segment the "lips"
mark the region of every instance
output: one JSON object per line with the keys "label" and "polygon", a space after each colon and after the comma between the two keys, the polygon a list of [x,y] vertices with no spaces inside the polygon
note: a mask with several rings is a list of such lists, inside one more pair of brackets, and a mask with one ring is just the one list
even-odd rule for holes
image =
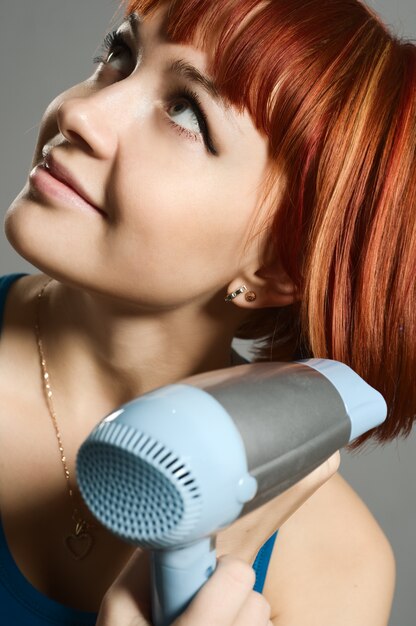
{"label": "lips", "polygon": [[51,153],[48,153],[44,160],[44,165],[43,165],[49,174],[75,191],[78,195],[95,209],[104,215],[107,215],[103,210],[97,207],[79,182],[62,164],[58,163],[55,157],[53,157]]}

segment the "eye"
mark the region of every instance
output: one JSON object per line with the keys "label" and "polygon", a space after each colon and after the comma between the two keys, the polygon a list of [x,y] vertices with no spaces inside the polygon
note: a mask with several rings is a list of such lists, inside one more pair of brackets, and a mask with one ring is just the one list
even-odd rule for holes
{"label": "eye", "polygon": [[133,56],[129,46],[124,39],[121,33],[114,31],[107,34],[101,47],[101,52],[100,56],[94,57],[92,62],[95,64],[101,63],[106,66],[110,65],[118,71],[125,73],[125,66],[126,60],[132,64]]}
{"label": "eye", "polygon": [[191,131],[195,134],[201,134],[202,132],[197,115],[189,103],[185,99],[178,100],[168,108],[168,114],[174,119],[176,124]]}
{"label": "eye", "polygon": [[[166,109],[169,123],[180,133],[194,140],[198,140],[202,137],[208,151],[214,155],[219,155],[212,142],[207,121],[207,117],[197,94],[185,88],[181,88],[168,98],[169,105]],[[128,76],[136,63],[134,54],[121,33],[116,30],[107,34],[101,47],[101,55],[93,58],[93,64],[102,64],[106,67],[110,67],[123,76]]]}
{"label": "eye", "polygon": [[166,112],[168,116],[168,122],[179,132],[194,140],[200,140],[202,138],[208,151],[212,154],[217,155],[218,153],[212,142],[206,115],[198,96],[195,92],[191,91],[186,88],[183,88],[178,91],[169,97]]}

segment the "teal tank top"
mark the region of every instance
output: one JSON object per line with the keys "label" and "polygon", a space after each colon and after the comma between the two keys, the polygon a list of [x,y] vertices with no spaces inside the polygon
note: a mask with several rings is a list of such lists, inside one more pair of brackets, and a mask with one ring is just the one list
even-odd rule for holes
{"label": "teal tank top", "polygon": [[[49,598],[33,587],[20,571],[10,552],[0,519],[0,625],[9,626],[94,626],[97,618],[97,613],[76,610],[61,604]],[[252,566],[256,574],[256,579],[253,589],[261,593],[263,589],[268,566],[278,530],[264,543],[259,551]],[[6,301],[8,289],[14,280],[26,275],[21,273],[16,273],[0,277],[0,334],[2,325],[4,306]]]}

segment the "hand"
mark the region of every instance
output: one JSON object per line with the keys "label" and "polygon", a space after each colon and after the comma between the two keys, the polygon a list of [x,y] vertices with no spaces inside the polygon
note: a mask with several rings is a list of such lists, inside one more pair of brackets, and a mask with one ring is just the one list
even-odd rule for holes
{"label": "hand", "polygon": [[[218,560],[216,569],[210,578],[197,594],[184,612],[170,626],[240,626],[271,626],[270,615],[270,606],[263,595],[252,590],[255,580],[255,573],[250,564],[243,560],[230,555],[223,555]],[[105,595],[99,614],[96,626],[153,626],[151,620],[149,554],[138,550]],[[273,500],[276,528],[280,526],[321,486],[337,471],[340,461],[340,456],[338,452],[306,477]],[[244,517],[235,522],[236,526]]]}
{"label": "hand", "polygon": [[171,626],[223,626],[271,626],[270,615],[271,609],[270,605],[263,595],[252,589],[255,582],[255,573],[252,567],[243,560],[229,555],[223,555],[217,561],[217,566],[211,577],[199,591],[183,614],[173,622]]}

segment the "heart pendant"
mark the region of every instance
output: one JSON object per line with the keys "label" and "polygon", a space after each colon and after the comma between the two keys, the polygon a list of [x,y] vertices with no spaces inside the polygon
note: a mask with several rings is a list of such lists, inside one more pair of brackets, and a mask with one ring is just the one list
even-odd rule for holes
{"label": "heart pendant", "polygon": [[75,560],[80,560],[87,556],[91,549],[93,544],[93,539],[91,535],[87,532],[80,532],[82,533],[68,535],[65,539],[65,544],[68,550],[72,556]]}

